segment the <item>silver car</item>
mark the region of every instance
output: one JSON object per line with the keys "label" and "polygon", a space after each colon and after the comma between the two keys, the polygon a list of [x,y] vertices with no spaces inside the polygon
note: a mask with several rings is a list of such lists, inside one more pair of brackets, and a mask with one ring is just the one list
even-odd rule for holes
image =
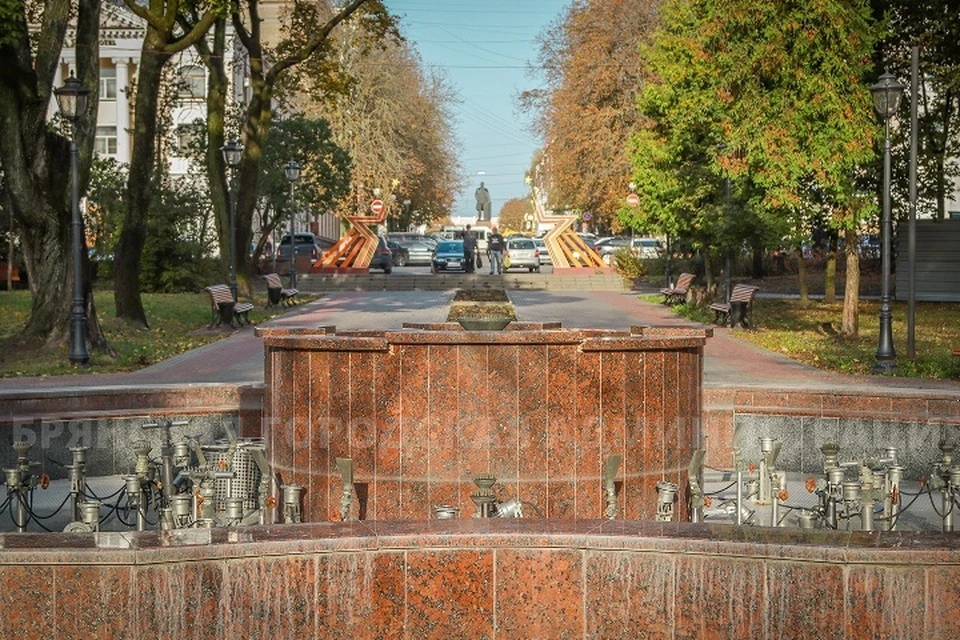
{"label": "silver car", "polygon": [[540,259],[540,252],[533,239],[524,237],[515,237],[507,240],[507,254],[509,257],[509,266],[505,269],[522,268],[526,268],[531,272],[539,272],[541,264]]}
{"label": "silver car", "polygon": [[542,238],[534,238],[533,240],[539,252],[540,256],[540,263],[550,265],[552,264],[552,258]]}

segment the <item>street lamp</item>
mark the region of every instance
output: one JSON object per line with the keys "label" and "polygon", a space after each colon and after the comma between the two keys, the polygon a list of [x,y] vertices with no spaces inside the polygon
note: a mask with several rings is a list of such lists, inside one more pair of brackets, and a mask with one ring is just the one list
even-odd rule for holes
{"label": "street lamp", "polygon": [[83,287],[82,266],[82,223],[80,215],[79,206],[78,149],[76,141],[78,119],[86,110],[88,89],[84,88],[76,77],[72,74],[61,87],[54,91],[61,115],[71,123],[72,133],[70,147],[71,169],[72,254],[73,270],[73,299],[71,311],[71,323],[69,359],[73,364],[86,365],[89,361],[90,357],[86,344],[86,320]]}
{"label": "street lamp", "polygon": [[236,139],[232,139],[221,148],[224,160],[231,170],[229,192],[230,199],[229,208],[229,220],[228,224],[229,230],[230,258],[230,281],[229,285],[234,301],[237,301],[236,249],[236,179],[235,172],[242,159],[243,147]]}
{"label": "street lamp", "polygon": [[871,370],[876,373],[891,373],[897,368],[895,351],[892,336],[892,317],[890,287],[892,223],[890,194],[891,188],[891,157],[889,127],[889,120],[897,111],[905,87],[891,73],[885,71],[874,85],[870,87],[876,112],[883,122],[885,130],[883,169],[881,234],[882,238],[882,260],[881,301],[879,313],[879,336],[875,362]]}
{"label": "street lamp", "polygon": [[299,180],[301,168],[297,161],[291,160],[285,165],[284,170],[285,176],[290,184],[290,207],[291,211],[290,215],[289,232],[291,247],[290,288],[295,290],[297,282],[296,257],[295,226],[295,183]]}

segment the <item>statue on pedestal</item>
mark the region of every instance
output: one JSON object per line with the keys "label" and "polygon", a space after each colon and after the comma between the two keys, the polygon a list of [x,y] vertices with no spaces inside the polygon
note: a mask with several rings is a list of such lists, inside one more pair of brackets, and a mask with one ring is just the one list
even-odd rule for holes
{"label": "statue on pedestal", "polygon": [[476,201],[476,208],[478,215],[478,221],[486,220],[487,221],[491,220],[491,199],[488,191],[483,182],[481,182],[475,193]]}

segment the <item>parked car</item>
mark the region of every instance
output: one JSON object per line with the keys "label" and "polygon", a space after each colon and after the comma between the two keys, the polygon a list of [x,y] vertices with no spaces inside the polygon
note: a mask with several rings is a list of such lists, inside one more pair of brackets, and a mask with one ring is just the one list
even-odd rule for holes
{"label": "parked car", "polygon": [[512,237],[507,240],[507,253],[509,256],[509,269],[518,268],[526,268],[531,272],[540,271],[540,253],[533,239],[524,237]]}
{"label": "parked car", "polygon": [[[332,240],[316,236],[312,233],[306,232],[298,232],[294,234],[297,271],[302,272],[308,271],[312,265],[318,261],[324,252],[336,243]],[[289,273],[289,266],[291,255],[291,249],[290,234],[285,234],[281,239],[277,256],[277,272],[281,274]]]}
{"label": "parked car", "polygon": [[540,263],[543,264],[552,265],[552,258],[549,252],[543,239],[541,238],[534,238],[533,240],[539,252],[540,258]]}
{"label": "parked car", "polygon": [[409,257],[409,252],[407,248],[401,246],[396,242],[387,239],[387,245],[392,254],[393,265],[400,267],[404,266],[408,263]]}
{"label": "parked car", "polygon": [[393,255],[385,240],[381,237],[379,241],[373,257],[368,268],[382,269],[385,274],[391,274],[393,266]]}
{"label": "parked car", "polygon": [[411,240],[402,240],[397,240],[397,244],[407,250],[407,259],[406,264],[411,266],[418,265],[430,265],[436,244],[432,243],[425,239]]}
{"label": "parked car", "polygon": [[614,254],[620,249],[629,247],[636,256],[642,259],[652,259],[660,257],[662,248],[659,240],[655,238],[641,237],[614,236],[600,239],[596,242],[594,247],[599,256],[608,264],[612,263]]}
{"label": "parked car", "polygon": [[438,243],[432,256],[431,269],[433,273],[455,271],[466,271],[466,263],[464,260],[464,252],[462,240],[443,240]]}

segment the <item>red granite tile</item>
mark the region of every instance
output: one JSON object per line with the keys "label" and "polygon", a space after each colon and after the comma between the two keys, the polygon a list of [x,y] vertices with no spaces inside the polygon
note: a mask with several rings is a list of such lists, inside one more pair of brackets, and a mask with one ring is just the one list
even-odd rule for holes
{"label": "red granite tile", "polygon": [[844,630],[838,619],[835,610],[823,603],[843,603],[844,567],[835,565],[820,565],[809,563],[778,562],[768,564],[766,578],[768,618],[766,630],[768,637],[829,638],[844,638]]}
{"label": "red granite tile", "polygon": [[310,358],[296,357],[289,362],[290,368],[286,374],[291,380],[292,405],[290,409],[293,431],[293,475],[284,479],[286,483],[297,484],[306,488],[310,483],[311,475],[311,435],[310,410],[313,402],[305,402],[301,400],[309,397],[311,377]]}
{"label": "red granite tile", "polygon": [[[684,429],[679,411],[679,398],[682,383],[680,377],[678,358],[678,353],[663,353],[663,407],[662,432],[664,452],[664,476],[666,480],[678,484],[682,490],[685,486],[685,474],[680,471],[685,469],[689,460],[682,460],[684,452],[680,445],[681,433]],[[683,500],[678,500],[678,513],[683,504]]]}
{"label": "red granite tile", "polygon": [[407,617],[406,636],[412,638],[445,640],[449,638],[493,638],[493,550],[434,550],[420,551],[412,550],[407,552],[407,566],[406,597]]}
{"label": "red granite tile", "polygon": [[666,461],[664,396],[665,392],[664,369],[665,355],[661,352],[646,352],[645,356],[643,374],[645,386],[644,395],[645,400],[644,411],[644,455],[642,500],[638,516],[643,519],[654,519],[656,515],[656,483],[667,478],[664,469]]}
{"label": "red granite tile", "polygon": [[[72,592],[79,590],[55,582],[54,576],[56,568],[52,566],[0,566],[0,583],[7,586],[0,591],[0,604],[4,613],[0,618],[0,637],[46,640],[50,638],[66,637],[57,635],[58,617],[53,616],[61,611],[71,612],[84,605],[77,601],[79,595]],[[36,615],[37,611],[45,612],[45,615]],[[62,603],[66,605],[66,609],[60,608]]]}
{"label": "red granite tile", "polygon": [[[626,421],[625,417],[626,405],[625,391],[626,387],[626,357],[624,353],[604,353],[601,360],[601,380],[600,401],[601,421],[600,426],[601,438],[600,461],[601,513],[596,517],[605,517],[607,506],[607,499],[605,489],[605,477],[606,463],[610,456],[614,454],[624,456],[627,451],[626,436]],[[616,478],[618,492],[616,498],[617,515],[622,518],[624,507],[624,497],[620,472],[618,471]]]}
{"label": "red granite tile", "polygon": [[575,393],[577,359],[575,347],[568,345],[547,345],[548,359],[551,365],[547,371],[547,388],[552,391],[547,396],[547,450],[548,500],[545,510],[546,518],[576,518],[575,506],[576,452],[576,413],[577,399]]}
{"label": "red granite tile", "polygon": [[461,495],[471,493],[473,489],[469,480],[480,473],[489,473],[491,466],[490,452],[491,442],[490,437],[491,427],[490,422],[487,365],[487,355],[488,347],[484,345],[463,345],[459,348],[458,385],[458,424],[460,432],[459,463],[459,471],[461,482]]}
{"label": "red granite tile", "polygon": [[178,637],[205,638],[222,638],[222,617],[225,612],[220,606],[223,583],[223,564],[209,562],[195,562],[158,565],[141,567],[136,574],[138,599],[136,599],[138,632],[137,637],[173,638]]}
{"label": "red granite tile", "polygon": [[514,345],[504,345],[497,348],[488,349],[488,380],[487,397],[490,420],[490,471],[498,480],[495,488],[499,501],[518,497],[518,423],[521,418],[518,414],[518,402],[520,391],[518,384],[518,347]]}
{"label": "red granite tile", "polygon": [[289,355],[288,351],[271,351],[270,357],[272,377],[267,382],[269,404],[266,412],[268,416],[266,442],[270,465],[273,471],[285,482],[291,482],[295,472],[294,457],[293,412],[293,389],[288,365]]}
{"label": "red granite tile", "polygon": [[586,519],[595,519],[603,516],[601,472],[601,382],[602,371],[601,358],[610,354],[599,352],[580,353],[577,361],[576,404],[577,413],[575,422],[576,434],[576,502],[575,513],[577,518]]}
{"label": "red granite tile", "polygon": [[328,365],[331,354],[327,352],[310,352],[309,357],[309,384],[306,395],[310,400],[307,418],[309,429],[309,439],[305,446],[309,460],[309,475],[304,486],[304,521],[326,521],[330,479],[328,463],[329,457],[330,427],[329,404],[330,382]]}
{"label": "red granite tile", "polygon": [[888,414],[891,406],[889,397],[881,396],[842,394],[827,394],[822,397],[823,415],[828,416],[844,416],[855,417],[865,415],[875,415],[879,413]]}
{"label": "red granite tile", "polygon": [[459,442],[460,430],[457,423],[459,415],[458,404],[458,367],[459,353],[455,346],[444,345],[431,347],[432,356],[429,365],[429,395],[428,400],[429,422],[429,446],[428,459],[429,505],[448,504],[456,499],[458,492],[457,484],[459,480]]}
{"label": "red granite tile", "polygon": [[913,638],[920,639],[928,637],[921,623],[924,619],[925,609],[924,594],[926,586],[925,571],[919,567],[850,566],[848,570],[844,592],[846,604],[843,608],[846,618],[846,637],[882,640],[893,638],[905,640]]}
{"label": "red granite tile", "polygon": [[[944,565],[942,566],[931,566],[926,569],[926,592],[925,603],[926,607],[925,632],[925,638],[955,638],[960,637],[960,569],[955,565]],[[920,597],[919,592],[916,597]]]}
{"label": "red granite tile", "polygon": [[694,556],[678,556],[675,567],[674,598],[675,633],[677,638],[719,639],[734,638],[775,638],[802,637],[791,633],[771,634],[764,632],[764,565],[762,561],[722,557]]}
{"label": "red granite tile", "polygon": [[890,403],[891,419],[908,422],[919,419],[922,422],[927,416],[927,398],[914,396],[891,396]]}
{"label": "red granite tile", "polygon": [[401,424],[400,409],[402,402],[400,394],[401,359],[398,353],[388,352],[376,360],[376,398],[375,402],[376,424],[376,472],[372,503],[367,516],[374,520],[396,519],[400,517],[400,486],[399,479],[401,467]]}
{"label": "red granite tile", "polygon": [[56,613],[56,631],[48,637],[63,638],[80,638],[92,635],[105,638],[137,638],[137,632],[135,624],[136,601],[139,597],[134,588],[133,568],[129,566],[57,566],[54,571],[53,585],[65,585],[57,588],[55,605],[53,609]]}
{"label": "red granite tile", "polygon": [[351,402],[351,358],[353,353],[330,353],[328,363],[329,373],[328,418],[327,422],[328,448],[326,463],[329,481],[327,492],[326,519],[330,521],[340,520],[340,498],[342,491],[342,482],[336,464],[336,458],[350,458]]}
{"label": "red granite tile", "polygon": [[618,517],[630,519],[639,518],[644,492],[643,477],[645,469],[645,436],[644,413],[645,408],[644,353],[635,351],[626,353],[625,368],[624,391],[625,416],[624,421],[624,456],[619,475],[622,482],[620,491],[623,497],[623,510]]}
{"label": "red granite tile", "polygon": [[315,637],[327,638],[331,640],[350,639],[398,638],[403,637],[404,616],[403,612],[404,574],[403,552],[349,552],[329,554],[323,558],[318,576],[319,591],[325,592],[317,601],[326,603],[325,610],[318,609],[316,622],[318,632]]}
{"label": "red granite tile", "polygon": [[316,583],[316,564],[313,556],[279,556],[277,557],[249,558],[228,561],[226,565],[224,587],[220,598],[225,610],[224,633],[218,637],[246,637],[301,638],[305,630],[313,630],[315,622]]}
{"label": "red granite tile", "polygon": [[[405,600],[406,578],[404,554],[385,551],[379,551],[372,560],[373,577],[371,584],[371,610],[370,625],[373,638],[401,638],[406,626],[406,604]],[[358,633],[354,638],[360,638]]]}
{"label": "red granite tile", "polygon": [[377,463],[376,458],[377,441],[376,420],[376,361],[384,356],[379,353],[359,352],[350,354],[351,366],[351,381],[352,385],[349,422],[350,456],[353,462],[354,480],[358,485],[358,495],[352,507],[351,516],[356,517],[360,515],[361,509],[363,517],[369,517],[371,492],[376,478]]}
{"label": "red granite tile", "polygon": [[955,398],[929,398],[927,401],[927,407],[925,417],[932,419],[936,417],[943,419],[956,419],[960,418],[960,402],[957,402]]}
{"label": "red granite tile", "polygon": [[[547,386],[545,370],[549,365],[546,345],[531,345],[522,347],[518,356],[520,364],[518,382],[519,393],[518,448],[518,466],[520,479],[519,496],[522,501],[533,504],[542,512],[546,507],[548,482],[547,469],[547,460],[548,418],[546,397],[551,392]],[[538,366],[530,366],[526,363],[538,363]]]}
{"label": "red granite tile", "polygon": [[425,517],[429,510],[427,488],[427,480],[429,472],[429,361],[431,357],[431,347],[404,347],[400,348],[402,360],[400,388],[401,398],[401,512],[408,517]]}
{"label": "red granite tile", "polygon": [[582,637],[584,621],[583,558],[581,552],[561,549],[524,550],[502,549],[496,552],[495,565],[495,594],[496,638],[500,640],[536,638],[540,640],[555,638]]}
{"label": "red granite tile", "polygon": [[585,602],[586,620],[585,637],[597,640],[629,638],[673,639],[673,611],[674,557],[666,554],[661,555],[608,551],[587,551],[586,556],[586,598]]}
{"label": "red granite tile", "polygon": [[732,468],[734,464],[733,455],[733,413],[725,410],[708,410],[703,413],[704,437],[707,453],[705,463],[718,468]]}

